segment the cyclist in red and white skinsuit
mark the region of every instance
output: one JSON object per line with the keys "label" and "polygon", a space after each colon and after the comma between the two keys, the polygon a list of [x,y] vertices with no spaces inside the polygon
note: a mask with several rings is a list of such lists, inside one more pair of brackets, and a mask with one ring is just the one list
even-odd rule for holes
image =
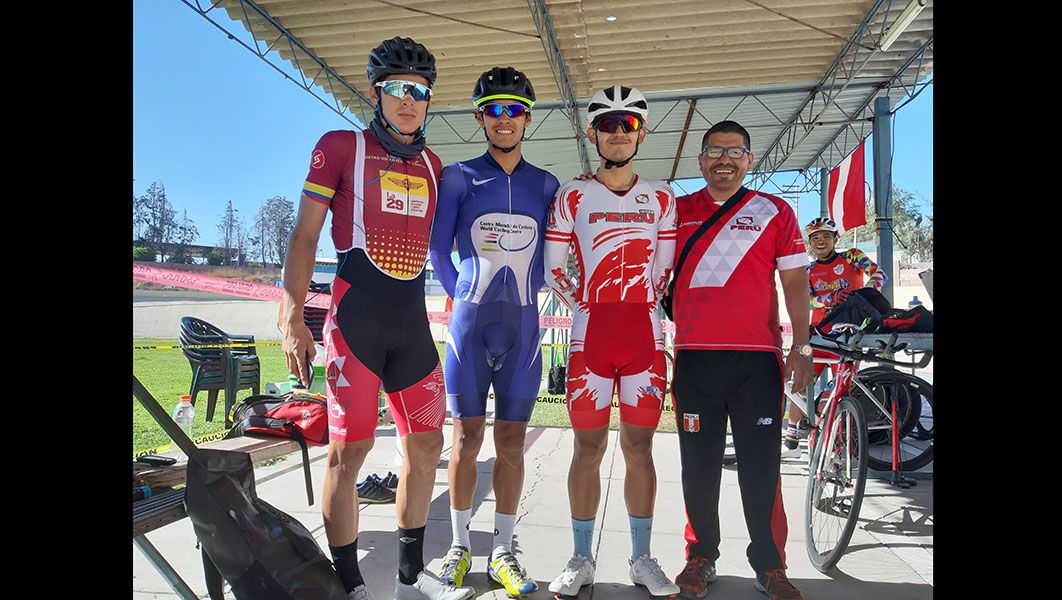
{"label": "cyclist in red and white skinsuit", "polygon": [[[656,596],[676,595],[680,590],[665,576],[648,550],[657,480],[651,452],[652,437],[661,415],[666,378],[665,350],[655,301],[669,279],[675,248],[675,197],[665,183],[638,179],[630,163],[646,134],[647,102],[637,89],[616,85],[596,93],[590,102],[588,140],[596,146],[602,162],[592,180],[570,182],[559,188],[547,217],[545,256],[546,281],[573,312],[573,327],[567,373],[567,409],[577,438],[568,480],[575,544],[574,555],[549,589],[556,594],[577,595],[580,588],[593,582],[594,565],[589,543],[600,498],[600,464],[605,451],[613,391],[619,394],[621,444],[626,462],[625,496],[632,535],[630,579]],[[570,249],[577,269],[575,282],[565,272]]]}

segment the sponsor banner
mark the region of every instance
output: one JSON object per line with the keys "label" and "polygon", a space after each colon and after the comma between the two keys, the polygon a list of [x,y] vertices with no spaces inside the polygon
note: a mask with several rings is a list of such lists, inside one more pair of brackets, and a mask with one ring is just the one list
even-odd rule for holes
{"label": "sponsor banner", "polygon": [[[133,263],[133,277],[138,280],[244,298],[281,303],[284,290],[278,287],[242,281],[166,269],[138,263]],[[572,316],[539,315],[540,328],[551,329],[572,329]],[[328,309],[330,300],[328,294],[307,293],[306,306]],[[449,324],[450,312],[427,312],[429,323]],[[663,333],[675,334],[675,323],[663,318],[661,322]],[[782,323],[782,336],[792,338],[792,327],[790,323]]]}
{"label": "sponsor banner", "polygon": [[[171,270],[143,264],[133,263],[133,278],[138,280],[237,297],[280,303],[283,299],[284,288],[251,282],[229,279],[194,273]],[[316,293],[307,293],[306,305],[318,308],[328,308],[330,296]]]}

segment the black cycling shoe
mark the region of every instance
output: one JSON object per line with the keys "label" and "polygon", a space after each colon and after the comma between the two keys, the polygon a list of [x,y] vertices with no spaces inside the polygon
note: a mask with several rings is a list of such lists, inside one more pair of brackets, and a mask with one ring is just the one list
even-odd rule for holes
{"label": "black cycling shoe", "polygon": [[398,483],[398,476],[389,471],[387,475],[382,478],[374,473],[368,476],[385,487],[392,489],[397,489]]}
{"label": "black cycling shoe", "polygon": [[357,487],[359,502],[366,503],[393,503],[396,499],[396,493],[380,483],[380,480],[373,475],[368,477],[361,483]]}
{"label": "black cycling shoe", "polygon": [[381,484],[388,488],[393,490],[397,489],[399,479],[398,475],[393,473],[389,471],[386,476],[382,478],[378,478]]}

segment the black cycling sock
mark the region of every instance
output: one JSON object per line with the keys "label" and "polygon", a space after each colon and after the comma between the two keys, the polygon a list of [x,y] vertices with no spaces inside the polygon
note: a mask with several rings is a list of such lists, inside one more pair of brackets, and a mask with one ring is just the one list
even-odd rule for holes
{"label": "black cycling sock", "polygon": [[426,526],[409,529],[398,527],[399,551],[399,570],[398,575],[401,582],[408,585],[414,584],[419,573],[424,570],[423,555],[423,540]]}
{"label": "black cycling sock", "polygon": [[359,568],[357,560],[357,538],[350,544],[345,546],[337,547],[329,545],[329,549],[333,559],[333,564],[339,577],[343,584],[346,592],[352,592],[357,586],[365,584]]}

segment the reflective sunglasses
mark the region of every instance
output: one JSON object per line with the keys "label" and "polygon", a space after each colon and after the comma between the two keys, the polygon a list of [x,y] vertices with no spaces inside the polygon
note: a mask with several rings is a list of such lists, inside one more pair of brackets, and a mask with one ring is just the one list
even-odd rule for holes
{"label": "reflective sunglasses", "polygon": [[416,101],[422,101],[430,99],[432,95],[432,90],[428,86],[414,82],[402,80],[389,80],[376,83],[375,86],[381,89],[383,93],[402,99],[408,94]]}
{"label": "reflective sunglasses", "polygon": [[715,159],[721,158],[725,152],[730,159],[737,160],[742,158],[747,154],[752,152],[748,149],[741,146],[731,147],[709,146],[702,147],[702,154],[706,155],[708,158]]}
{"label": "reflective sunglasses", "polygon": [[511,118],[516,118],[522,116],[527,113],[529,109],[525,106],[521,104],[503,104],[491,103],[480,107],[479,110],[484,114],[493,118],[500,118],[503,113],[507,114]]}
{"label": "reflective sunglasses", "polygon": [[638,116],[631,114],[610,114],[600,118],[594,126],[598,130],[605,133],[615,133],[619,127],[623,127],[625,133],[635,132],[641,129],[644,123]]}

